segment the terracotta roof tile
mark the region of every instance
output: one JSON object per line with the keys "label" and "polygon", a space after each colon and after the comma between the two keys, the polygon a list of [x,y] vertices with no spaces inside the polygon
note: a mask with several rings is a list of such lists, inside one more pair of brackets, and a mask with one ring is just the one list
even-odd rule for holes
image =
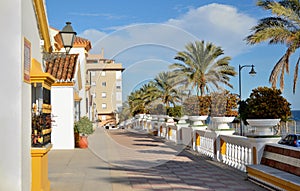
{"label": "terracotta roof tile", "polygon": [[[73,47],[82,47],[86,49],[86,51],[89,51],[92,47],[91,42],[89,40],[76,36],[75,35],[74,43]],[[55,46],[59,51],[62,47],[63,48],[62,40],[58,32],[54,37],[55,41],[56,41]]]}
{"label": "terracotta roof tile", "polygon": [[75,71],[76,69],[76,65],[78,57],[78,54],[70,54],[64,57],[60,56],[50,61],[47,61],[46,64],[46,72],[50,74],[55,77],[57,81],[64,82],[68,82],[74,80]]}

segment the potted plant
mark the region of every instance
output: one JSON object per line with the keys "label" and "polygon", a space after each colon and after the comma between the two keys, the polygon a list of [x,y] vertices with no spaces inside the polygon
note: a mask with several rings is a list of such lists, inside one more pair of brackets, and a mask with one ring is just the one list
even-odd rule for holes
{"label": "potted plant", "polygon": [[227,90],[224,91],[220,92],[215,92],[211,93],[211,105],[210,114],[212,123],[211,124],[211,128],[214,129],[230,129],[229,125],[227,124],[232,122],[238,114],[238,106],[239,98],[237,94],[233,94],[231,93]]}
{"label": "potted plant", "polygon": [[281,121],[287,121],[291,116],[290,103],[281,95],[281,91],[279,89],[264,87],[260,87],[253,89],[249,98],[244,101],[240,103],[240,116],[244,123],[251,126],[256,128],[255,134],[260,135],[273,135],[273,127],[277,125]]}
{"label": "potted plant", "polygon": [[211,99],[209,95],[206,95],[202,96],[193,96],[186,99],[183,104],[184,106],[184,113],[189,116],[188,120],[192,121],[194,126],[204,125],[206,120],[208,116],[210,111]]}
{"label": "potted plant", "polygon": [[92,122],[90,121],[88,117],[85,116],[81,118],[80,119],[79,121],[75,122],[74,127],[74,131],[76,128],[76,130],[79,134],[79,139],[78,144],[79,148],[87,148],[88,146],[87,136],[93,133],[94,131]]}

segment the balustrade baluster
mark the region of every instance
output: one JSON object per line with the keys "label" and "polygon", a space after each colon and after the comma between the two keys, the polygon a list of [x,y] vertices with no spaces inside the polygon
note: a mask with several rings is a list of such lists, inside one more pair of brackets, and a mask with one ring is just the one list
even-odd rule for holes
{"label": "balustrade baluster", "polygon": [[246,165],[250,164],[248,163],[249,157],[249,148],[246,147],[245,150],[245,165]]}
{"label": "balustrade baluster", "polygon": [[237,155],[238,153],[237,160],[237,164],[238,162],[237,168],[240,169],[241,167],[241,147],[239,144],[238,146],[237,150],[238,148],[238,152]]}
{"label": "balustrade baluster", "polygon": [[228,166],[231,162],[231,157],[232,159],[231,154],[231,143],[228,143],[228,160],[226,164],[228,164]]}
{"label": "balustrade baluster", "polygon": [[243,145],[241,148],[241,170],[243,170],[244,172],[245,168],[245,148]]}

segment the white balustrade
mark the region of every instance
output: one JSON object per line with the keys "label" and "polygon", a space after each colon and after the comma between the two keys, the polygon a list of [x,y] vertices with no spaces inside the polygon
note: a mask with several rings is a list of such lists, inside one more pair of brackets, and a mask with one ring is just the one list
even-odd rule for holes
{"label": "white balustrade", "polygon": [[[130,126],[136,129],[146,128],[147,129],[158,129],[158,136],[176,142],[177,144],[181,144],[192,147],[196,151],[213,159],[245,172],[246,170],[246,165],[253,164],[253,162],[259,163],[263,146],[267,143],[279,141],[274,138],[251,138],[235,135],[227,135],[214,130],[208,130],[198,129],[193,127],[187,123],[185,123],[186,116],[178,121],[181,122],[176,124],[172,122],[169,117],[164,115],[156,116],[150,116],[146,119],[143,115],[138,115],[133,118],[125,122],[126,126]],[[200,136],[200,142],[197,143],[197,139],[199,142],[198,136]]]}
{"label": "white balustrade", "polygon": [[246,137],[236,136],[232,136],[220,135],[220,139],[222,139],[226,144],[226,151],[225,155],[221,156],[222,158],[222,162],[228,165],[243,171],[247,170],[245,165],[253,163],[252,162],[252,146],[250,142]]}

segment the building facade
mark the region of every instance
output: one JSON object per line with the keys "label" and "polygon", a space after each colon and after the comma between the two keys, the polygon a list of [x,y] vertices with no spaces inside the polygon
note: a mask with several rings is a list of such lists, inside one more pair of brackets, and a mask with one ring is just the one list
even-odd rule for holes
{"label": "building facade", "polygon": [[90,84],[90,91],[91,93],[90,104],[94,109],[92,115],[96,119],[100,122],[99,125],[102,126],[114,126],[118,123],[118,119],[117,112],[118,108],[122,106],[122,71],[124,70],[121,63],[117,63],[113,60],[104,58],[103,50],[101,54],[89,54],[87,58],[86,73],[87,79],[87,83]]}
{"label": "building facade", "polygon": [[[58,54],[57,56],[50,60],[46,61],[46,72],[55,77],[56,81],[53,85],[51,93],[51,100],[53,120],[52,133],[52,140],[53,149],[75,149],[74,134],[74,122],[79,120],[81,117],[86,116],[90,109],[85,107],[86,103],[86,97],[87,93],[84,87],[85,77],[86,56],[88,51],[91,49],[91,44],[89,40],[76,36],[75,38],[73,47],[67,56]],[[58,36],[59,31],[52,28],[50,32],[52,39],[52,45],[54,53],[64,51],[63,45],[59,35]]]}

